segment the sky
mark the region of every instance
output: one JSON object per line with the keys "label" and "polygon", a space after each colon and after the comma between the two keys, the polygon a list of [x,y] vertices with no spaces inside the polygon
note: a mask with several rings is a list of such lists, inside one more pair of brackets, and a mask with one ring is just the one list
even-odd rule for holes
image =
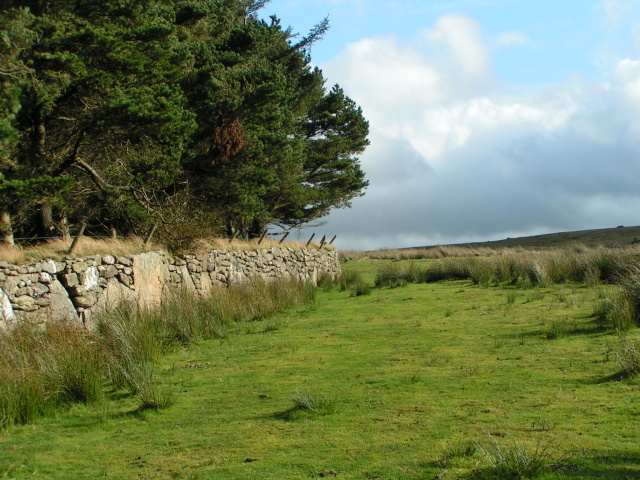
{"label": "sky", "polygon": [[302,37],[328,15],[331,27],[323,39],[310,48],[312,63],[322,69],[328,88],[337,83],[361,107],[370,127],[370,145],[359,159],[370,185],[363,196],[353,200],[351,208],[332,211],[319,226],[302,230],[298,238],[306,241],[311,235],[337,237],[333,244],[341,250],[410,247],[492,240],[566,231],[640,225],[640,3],[635,0],[273,0],[259,12],[264,19],[274,15]]}

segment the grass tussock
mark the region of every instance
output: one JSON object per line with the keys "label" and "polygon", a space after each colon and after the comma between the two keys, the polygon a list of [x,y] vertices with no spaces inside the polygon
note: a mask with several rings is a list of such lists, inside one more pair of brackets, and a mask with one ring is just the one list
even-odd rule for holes
{"label": "grass tussock", "polygon": [[619,280],[622,290],[621,299],[626,305],[622,306],[621,311],[626,311],[628,315],[625,319],[629,325],[633,324],[640,325],[640,266],[636,263],[628,266],[624,274],[620,276]]}
{"label": "grass tussock", "polygon": [[558,456],[549,445],[539,446],[532,450],[527,449],[515,442],[509,447],[500,446],[496,440],[492,439],[489,445],[476,444],[488,467],[479,474],[477,478],[490,480],[523,480],[536,478],[555,467],[563,460],[564,456]]}
{"label": "grass tussock", "polygon": [[366,295],[369,295],[372,290],[372,286],[367,282],[365,280],[360,272],[351,270],[344,270],[338,279],[338,283],[341,291],[348,291],[351,297]]}
{"label": "grass tussock", "polygon": [[640,268],[637,264],[627,265],[625,273],[617,275],[616,282],[619,287],[617,290],[601,291],[599,297],[594,305],[592,315],[599,324],[610,327],[621,334],[627,331],[635,325],[640,325]]}
{"label": "grass tussock", "polygon": [[640,374],[640,343],[623,337],[617,345],[610,348],[608,354],[618,365],[620,369],[619,375],[625,377],[631,377]]}
{"label": "grass tussock", "polygon": [[334,414],[342,410],[343,403],[337,397],[331,396],[319,396],[303,390],[297,390],[291,395],[290,400],[294,403],[294,407],[286,411],[284,417],[288,420],[298,420],[310,416],[324,416]]}
{"label": "grass tussock", "polygon": [[445,469],[449,468],[454,464],[456,460],[473,457],[479,449],[476,442],[466,441],[444,448],[435,463],[439,467]]}
{"label": "grass tussock", "polygon": [[74,402],[91,403],[100,399],[102,395],[104,366],[101,346],[92,335],[84,330],[72,325],[52,323],[43,325],[20,324],[10,332],[3,332],[0,338],[0,419],[0,428],[5,428],[12,424],[25,424],[40,416],[49,414]]}
{"label": "grass tussock", "polygon": [[36,418],[53,413],[73,403],[92,403],[102,399],[105,386],[126,390],[139,399],[141,409],[160,409],[173,405],[172,391],[162,384],[156,364],[163,354],[176,345],[185,345],[209,338],[224,338],[233,322],[246,322],[263,319],[285,310],[310,303],[314,300],[315,290],[310,284],[289,280],[270,282],[258,282],[216,291],[209,298],[196,298],[185,293],[175,295],[160,308],[152,312],[139,310],[130,306],[124,306],[103,316],[99,321],[97,331],[92,333],[74,325],[59,323],[36,325],[24,323],[0,335],[0,430],[15,424],[25,424]]}

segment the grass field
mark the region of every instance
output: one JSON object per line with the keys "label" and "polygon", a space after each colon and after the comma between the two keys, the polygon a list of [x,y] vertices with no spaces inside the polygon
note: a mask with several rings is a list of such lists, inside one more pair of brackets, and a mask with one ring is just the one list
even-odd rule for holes
{"label": "grass field", "polygon": [[[315,305],[262,321],[239,323],[225,340],[202,341],[191,347],[174,349],[160,361],[160,382],[175,393],[173,407],[158,411],[141,411],[135,398],[123,392],[109,392],[105,401],[93,406],[74,406],[64,413],[0,432],[0,474],[2,478],[215,479],[299,479],[326,478],[375,480],[517,478],[568,479],[640,479],[640,380],[621,376],[614,355],[621,342],[619,335],[592,316],[600,300],[613,287],[570,284],[536,288],[480,287],[465,280],[374,289],[370,295],[351,296],[348,291],[319,291]],[[371,285],[380,261],[348,261],[343,268],[360,272]],[[626,333],[627,339],[640,340],[637,327]]]}

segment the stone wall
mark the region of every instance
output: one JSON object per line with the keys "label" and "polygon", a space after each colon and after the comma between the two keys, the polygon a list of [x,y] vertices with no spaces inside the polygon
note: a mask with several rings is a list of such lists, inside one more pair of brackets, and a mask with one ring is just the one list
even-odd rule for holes
{"label": "stone wall", "polygon": [[335,277],[341,273],[337,252],[324,250],[305,250],[289,248],[270,248],[261,250],[235,251],[215,250],[202,254],[174,256],[161,252],[153,252],[124,256],[105,255],[82,258],[66,258],[60,261],[44,260],[26,265],[12,265],[0,260],[0,329],[5,329],[14,323],[26,320],[35,322],[54,321],[71,321],[92,328],[99,313],[111,309],[124,302],[130,302],[142,308],[150,308],[159,305],[168,291],[182,289],[201,296],[208,295],[213,288],[238,284],[251,279],[266,279],[289,277],[316,283],[319,274],[325,273]]}

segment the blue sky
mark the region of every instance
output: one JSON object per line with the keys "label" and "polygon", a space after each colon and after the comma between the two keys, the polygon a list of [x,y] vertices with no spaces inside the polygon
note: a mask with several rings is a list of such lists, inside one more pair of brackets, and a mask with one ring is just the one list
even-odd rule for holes
{"label": "blue sky", "polygon": [[[453,14],[466,15],[480,23],[487,41],[498,46],[500,39],[512,41],[511,48],[505,45],[497,48],[494,62],[498,75],[506,81],[526,84],[558,81],[575,72],[591,75],[599,75],[591,57],[598,48],[604,30],[602,3],[585,0],[472,0],[443,1],[415,0],[332,0],[271,0],[262,13],[264,17],[274,14],[297,33],[304,34],[328,15],[332,26],[324,40],[313,47],[312,56],[313,62],[322,65],[338,55],[347,43],[378,36],[394,35],[402,40],[410,42],[420,30],[431,27],[441,16]],[[621,35],[618,30],[619,41],[627,42],[630,35]]]}
{"label": "blue sky", "polygon": [[337,83],[361,106],[370,124],[371,146],[360,158],[371,184],[364,197],[355,200],[351,209],[332,211],[321,227],[303,231],[302,238],[315,233],[339,236],[336,245],[343,249],[372,249],[487,240],[550,232],[640,224],[640,2],[631,0],[272,0],[260,13],[264,17],[274,14],[302,36],[328,14],[332,29],[311,50],[312,61],[322,69],[329,85]]}

